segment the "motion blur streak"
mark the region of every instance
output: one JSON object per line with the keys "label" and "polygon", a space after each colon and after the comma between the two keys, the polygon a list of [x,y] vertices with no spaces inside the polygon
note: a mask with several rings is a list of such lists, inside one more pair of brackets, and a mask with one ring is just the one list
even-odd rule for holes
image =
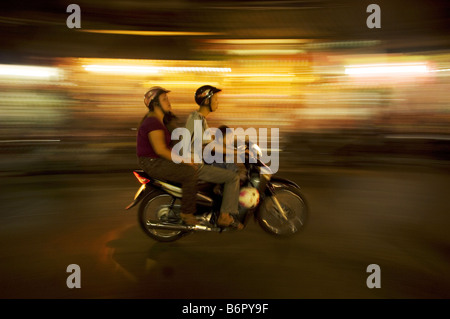
{"label": "motion blur streak", "polygon": [[218,68],[196,67],[160,67],[124,65],[83,65],[83,67],[86,71],[97,72],[102,72],[120,74],[141,74],[145,75],[148,74],[152,74],[165,71],[168,72],[231,72],[231,68]]}
{"label": "motion blur streak", "polygon": [[[192,97],[197,87],[207,83],[223,88],[219,109],[209,117],[210,127],[217,127],[223,124],[233,127],[277,127],[280,131],[280,146],[285,164],[296,163],[300,158],[307,163],[333,163],[337,158],[355,161],[372,161],[374,154],[393,159],[392,144],[399,141],[385,136],[429,136],[430,140],[402,139],[402,147],[394,147],[403,161],[422,156],[442,159],[447,157],[445,149],[431,141],[445,140],[450,131],[449,107],[450,103],[448,65],[449,55],[444,52],[421,54],[344,54],[327,49],[292,55],[230,56],[225,59],[203,60],[111,59],[103,58],[52,58],[52,67],[39,67],[23,65],[0,65],[0,84],[4,91],[0,98],[0,139],[5,141],[34,140],[60,140],[59,146],[31,146],[36,143],[8,142],[8,157],[1,158],[5,171],[21,169],[54,170],[72,168],[92,169],[104,160],[116,168],[134,165],[135,130],[139,119],[146,111],[141,96],[149,86],[162,85],[171,90],[170,96],[174,112],[179,116],[179,124],[183,126],[186,116],[196,107]],[[221,45],[242,46],[240,42],[224,39],[211,42],[213,53]],[[273,46],[272,42],[257,41],[255,46]],[[430,142],[440,148],[435,151],[429,152]],[[120,153],[112,162],[107,158],[116,152]]]}
{"label": "motion blur streak", "polygon": [[400,75],[419,74],[428,73],[429,71],[427,65],[422,63],[416,64],[390,64],[382,65],[384,64],[374,65],[361,65],[345,66],[345,73],[351,75],[369,76],[372,75]]}
{"label": "motion blur streak", "polygon": [[220,33],[210,32],[187,32],[165,31],[143,31],[135,30],[137,31],[129,30],[94,30],[82,29],[78,31],[92,33],[108,34],[127,35],[150,36],[196,36],[205,35],[209,36],[214,35],[220,35]]}
{"label": "motion blur streak", "polygon": [[[66,11],[71,1],[56,0],[3,1],[0,16],[1,51],[0,58],[0,298],[228,298],[450,298],[450,200],[450,49],[448,0],[262,0],[254,1],[166,0],[78,0],[79,14]],[[142,97],[151,86],[162,86],[171,91],[168,95],[179,126],[183,126],[189,113],[199,108],[194,99],[195,90],[206,83],[221,88],[218,110],[208,115],[208,126],[279,131],[279,146],[267,145],[267,152],[279,151],[279,174],[301,186],[312,211],[304,234],[285,240],[274,240],[250,222],[244,232],[187,236],[180,243],[164,245],[150,241],[138,228],[135,215],[124,210],[140,185],[131,172],[139,167],[136,160],[136,136],[138,124],[147,111]],[[69,263],[81,266],[82,289],[72,290],[65,285]],[[369,289],[366,284],[368,264],[380,265],[382,289]],[[374,2],[380,7],[381,28],[370,28],[367,22],[377,18],[366,10]]]}
{"label": "motion blur streak", "polygon": [[19,65],[0,65],[0,77],[14,77],[25,78],[29,77],[34,78],[41,78],[45,79],[56,78],[60,75],[60,71],[56,68],[35,66]]}
{"label": "motion blur streak", "polygon": [[153,73],[157,73],[158,71],[157,69],[150,67],[139,67],[131,66],[111,65],[88,65],[83,67],[86,71],[99,72],[103,72],[119,74],[142,74],[144,75]]}

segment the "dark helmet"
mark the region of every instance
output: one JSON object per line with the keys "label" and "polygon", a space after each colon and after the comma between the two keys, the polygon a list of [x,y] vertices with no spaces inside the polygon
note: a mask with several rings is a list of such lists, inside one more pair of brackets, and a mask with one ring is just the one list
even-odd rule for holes
{"label": "dark helmet", "polygon": [[152,102],[156,99],[162,94],[165,93],[169,93],[170,91],[163,88],[159,86],[155,86],[153,87],[152,87],[145,93],[144,98],[144,102],[146,106],[150,109],[152,108],[151,105]]}
{"label": "dark helmet", "polygon": [[195,100],[198,105],[201,106],[205,105],[204,103],[206,100],[211,98],[214,94],[219,92],[223,90],[217,88],[210,85],[205,85],[201,87],[196,90],[195,95]]}

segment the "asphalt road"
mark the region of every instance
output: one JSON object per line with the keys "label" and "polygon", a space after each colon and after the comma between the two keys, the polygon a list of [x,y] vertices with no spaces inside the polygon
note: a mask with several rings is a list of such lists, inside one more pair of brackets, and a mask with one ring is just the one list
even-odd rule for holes
{"label": "asphalt road", "polygon": [[[280,239],[267,234],[252,220],[242,232],[228,233],[198,233],[187,236],[174,243],[158,243],[147,237],[137,225],[137,208],[125,212],[124,207],[131,201],[139,185],[132,173],[16,176],[1,177],[0,210],[0,298],[133,298],[233,298],[344,299],[351,298],[375,299],[382,298],[450,298],[450,207],[449,198],[450,180],[448,171],[430,170],[404,170],[397,168],[372,170],[304,168],[298,171],[283,171],[279,174],[300,183],[310,206],[310,219],[304,231],[292,238]],[[374,263],[379,266],[380,288],[368,288],[366,281],[371,274],[366,268]],[[69,288],[66,281],[72,273],[66,270],[73,263],[80,267],[80,288]]]}

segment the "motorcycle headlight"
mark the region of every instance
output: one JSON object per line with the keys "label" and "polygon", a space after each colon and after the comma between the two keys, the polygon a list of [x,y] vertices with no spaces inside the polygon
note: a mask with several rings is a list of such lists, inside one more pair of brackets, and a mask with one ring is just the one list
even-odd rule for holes
{"label": "motorcycle headlight", "polygon": [[261,182],[259,175],[255,174],[252,176],[251,176],[249,180],[251,184],[253,187],[258,189],[258,188],[260,184],[260,180]]}
{"label": "motorcycle headlight", "polygon": [[262,156],[262,151],[260,147],[256,144],[252,144],[251,149],[254,153],[258,155],[260,159]]}

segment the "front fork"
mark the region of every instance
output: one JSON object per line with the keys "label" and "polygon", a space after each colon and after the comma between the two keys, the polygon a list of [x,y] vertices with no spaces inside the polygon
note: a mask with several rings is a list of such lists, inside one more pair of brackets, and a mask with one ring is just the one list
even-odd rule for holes
{"label": "front fork", "polygon": [[288,221],[288,219],[287,215],[285,211],[281,206],[277,198],[276,197],[275,190],[272,184],[270,182],[268,183],[267,184],[267,188],[271,194],[273,196],[270,196],[276,207],[278,211],[282,218],[286,221]]}

